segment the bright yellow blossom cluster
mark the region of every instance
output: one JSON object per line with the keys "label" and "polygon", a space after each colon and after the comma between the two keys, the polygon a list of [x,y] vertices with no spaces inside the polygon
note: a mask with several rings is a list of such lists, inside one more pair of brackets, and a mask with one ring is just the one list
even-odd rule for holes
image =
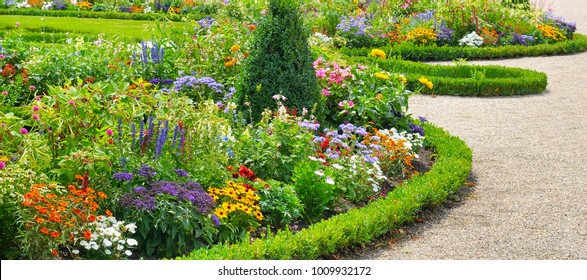
{"label": "bright yellow blossom cluster", "polygon": [[383,51],[379,49],[373,49],[370,53],[369,55],[372,56],[384,59],[386,58],[386,53]]}
{"label": "bright yellow blossom cluster", "polygon": [[91,10],[93,8],[93,4],[90,2],[86,1],[82,1],[77,4],[81,9],[85,11],[86,10]]}
{"label": "bright yellow blossom cluster", "polygon": [[417,44],[426,44],[434,42],[437,36],[433,29],[429,28],[416,28],[408,33],[405,38],[409,41],[413,41]]}
{"label": "bright yellow blossom cluster", "polygon": [[421,83],[430,89],[434,88],[433,87],[433,83],[426,78],[425,77],[421,77],[419,80],[420,84]]}
{"label": "bright yellow blossom cluster", "polygon": [[562,41],[567,39],[567,38],[558,28],[548,25],[540,25],[540,23],[537,27],[541,32],[542,36],[546,38],[551,39],[555,41]]}
{"label": "bright yellow blossom cluster", "polygon": [[376,77],[381,79],[388,80],[390,79],[390,76],[381,72],[377,72],[379,73],[375,73],[375,75]]}
{"label": "bright yellow blossom cluster", "polygon": [[257,220],[262,220],[263,216],[260,211],[260,207],[258,203],[260,197],[254,193],[254,190],[250,186],[246,184],[229,181],[223,188],[211,188],[207,190],[217,204],[218,205],[214,211],[214,214],[220,218],[227,218],[229,214],[238,211],[250,215],[254,215]]}

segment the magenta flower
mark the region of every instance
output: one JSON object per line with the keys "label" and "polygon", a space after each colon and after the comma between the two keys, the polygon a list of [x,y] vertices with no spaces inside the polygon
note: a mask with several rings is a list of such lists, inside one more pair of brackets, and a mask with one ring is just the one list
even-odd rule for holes
{"label": "magenta flower", "polygon": [[75,101],[72,100],[68,102],[70,105],[75,105]]}
{"label": "magenta flower", "polygon": [[354,102],[353,101],[349,101],[348,104],[351,109],[354,105]]}
{"label": "magenta flower", "polygon": [[33,119],[38,121],[39,120],[39,116],[36,114],[32,114],[32,117]]}
{"label": "magenta flower", "polygon": [[357,65],[357,66],[360,70],[364,70],[367,69],[367,66],[364,66],[360,64]]}
{"label": "magenta flower", "polygon": [[113,134],[113,133],[112,129],[107,129],[106,132],[107,135],[112,136]]}
{"label": "magenta flower", "polygon": [[344,107],[345,106],[345,102],[344,101],[340,101],[338,104],[339,107]]}
{"label": "magenta flower", "polygon": [[27,129],[26,128],[22,128],[21,127],[20,132],[25,135],[29,133]]}
{"label": "magenta flower", "polygon": [[34,90],[37,88],[33,85],[32,85],[30,86],[29,87],[30,90]]}
{"label": "magenta flower", "polygon": [[330,93],[328,88],[324,88],[322,91],[323,96],[326,97],[330,96],[331,93]]}
{"label": "magenta flower", "polygon": [[2,94],[2,95],[6,95],[4,96],[8,95],[8,92],[7,91],[3,91]]}
{"label": "magenta flower", "polygon": [[32,110],[33,108],[33,111],[39,111],[40,110],[39,106],[35,106],[37,105],[33,106]]}
{"label": "magenta flower", "polygon": [[320,57],[314,62],[312,63],[314,64],[312,64],[315,69],[316,69],[318,65],[322,62],[322,57]]}
{"label": "magenta flower", "polygon": [[0,59],[4,59],[5,57],[5,56],[0,54]]}
{"label": "magenta flower", "polygon": [[0,162],[0,169],[4,169],[5,167],[5,162],[1,161]]}
{"label": "magenta flower", "polygon": [[0,127],[5,127],[5,124],[3,122],[1,125],[0,123]]}
{"label": "magenta flower", "polygon": [[326,69],[317,69],[316,72],[316,77],[321,78],[327,77],[326,76]]}

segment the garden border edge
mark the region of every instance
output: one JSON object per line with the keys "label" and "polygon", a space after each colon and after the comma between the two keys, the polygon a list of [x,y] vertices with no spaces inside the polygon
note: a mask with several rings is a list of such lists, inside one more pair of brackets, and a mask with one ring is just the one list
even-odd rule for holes
{"label": "garden border edge", "polygon": [[240,243],[232,245],[217,245],[210,248],[199,249],[194,251],[188,256],[177,258],[185,260],[244,260],[267,259],[276,260],[299,259],[316,259],[323,255],[330,254],[349,246],[368,242],[387,232],[413,220],[418,212],[423,208],[442,204],[449,196],[457,192],[466,182],[472,166],[472,151],[461,139],[430,123],[423,123],[426,134],[426,147],[436,150],[436,161],[431,170],[424,174],[415,176],[398,187],[384,198],[376,201],[362,208],[352,210],[315,224],[295,234],[288,230],[279,232],[274,236],[253,241],[246,240]]}

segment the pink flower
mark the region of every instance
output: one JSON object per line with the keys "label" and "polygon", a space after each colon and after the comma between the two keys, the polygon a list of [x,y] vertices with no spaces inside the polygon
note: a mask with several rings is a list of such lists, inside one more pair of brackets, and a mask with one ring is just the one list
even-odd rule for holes
{"label": "pink flower", "polygon": [[32,118],[35,120],[39,120],[39,116],[36,114],[32,114]]}
{"label": "pink flower", "polygon": [[262,10],[261,13],[262,15],[266,15],[267,14],[266,10]]}
{"label": "pink flower", "polygon": [[0,59],[4,59],[6,57],[4,55],[0,54]]}
{"label": "pink flower", "polygon": [[112,130],[111,129],[107,129],[106,132],[107,135],[112,136],[114,134]]}
{"label": "pink flower", "polygon": [[351,109],[354,105],[354,102],[353,101],[349,101],[348,104]]}
{"label": "pink flower", "polygon": [[340,101],[338,104],[339,107],[344,107],[345,105],[345,101]]}
{"label": "pink flower", "polygon": [[6,95],[4,96],[8,95],[8,92],[7,91],[3,91],[2,94],[2,95]]}
{"label": "pink flower", "polygon": [[20,22],[16,22],[15,25],[16,28],[20,27]]}
{"label": "pink flower", "polygon": [[320,69],[316,70],[316,77],[320,78],[324,78],[326,75],[326,70],[324,69]]}
{"label": "pink flower", "polygon": [[37,88],[33,85],[32,85],[30,86],[29,87],[30,90],[34,90]]}
{"label": "pink flower", "polygon": [[25,135],[29,133],[27,129],[26,128],[22,128],[21,127],[20,132]]}
{"label": "pink flower", "polygon": [[315,69],[316,69],[318,65],[322,62],[322,57],[320,57],[314,62],[312,63],[314,64],[312,64]]}
{"label": "pink flower", "polygon": [[326,97],[330,96],[331,93],[330,93],[328,88],[324,88],[322,91],[323,96]]}
{"label": "pink flower", "polygon": [[5,162],[1,161],[0,162],[0,169],[4,169],[5,167]]}
{"label": "pink flower", "polygon": [[357,66],[360,70],[364,70],[367,69],[367,66],[364,66],[360,64],[357,65]]}
{"label": "pink flower", "polygon": [[75,105],[75,101],[72,100],[68,102],[70,105]]}
{"label": "pink flower", "polygon": [[5,124],[3,122],[1,125],[0,123],[0,127],[5,127]]}
{"label": "pink flower", "polygon": [[34,110],[32,111],[38,111],[41,109],[39,107],[35,105],[35,107],[34,105],[32,109]]}

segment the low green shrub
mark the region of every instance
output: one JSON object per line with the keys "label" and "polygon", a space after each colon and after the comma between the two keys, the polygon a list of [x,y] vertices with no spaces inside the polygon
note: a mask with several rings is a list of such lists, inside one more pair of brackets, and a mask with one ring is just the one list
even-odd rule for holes
{"label": "low green shrub", "polygon": [[0,15],[15,15],[38,16],[63,17],[90,18],[116,19],[133,20],[162,20],[177,21],[177,22],[185,20],[198,20],[210,14],[203,12],[193,12],[186,14],[176,14],[154,13],[129,13],[123,12],[101,11],[64,10],[54,10],[30,9],[0,8]]}
{"label": "low green shrub", "polygon": [[369,241],[413,219],[417,212],[424,207],[442,204],[450,194],[454,194],[465,182],[471,169],[472,159],[471,150],[458,138],[450,135],[445,131],[430,124],[424,124],[426,135],[426,146],[436,150],[438,155],[435,164],[429,172],[414,177],[389,193],[386,198],[374,202],[363,208],[354,209],[313,225],[295,234],[288,230],[279,232],[274,236],[256,240],[252,242],[247,241],[234,245],[221,245],[206,249],[196,250],[184,259],[315,259],[323,255],[332,253],[344,247]]}
{"label": "low green shrub", "polygon": [[[530,46],[516,45],[512,45],[496,47],[485,47],[479,48],[475,47],[429,46],[399,45],[392,48],[388,46],[380,48],[387,53],[389,57],[397,56],[403,59],[413,61],[448,61],[462,58],[471,60],[476,59],[496,59],[522,57],[528,57],[550,55],[561,55],[582,52],[587,50],[587,36],[580,34],[576,34],[574,39],[551,44],[542,44]],[[340,51],[345,54],[351,56],[367,56],[371,50],[367,48],[341,48]]]}
{"label": "low green shrub", "polygon": [[[462,65],[453,66],[435,65],[424,64],[415,62],[399,60],[384,60],[372,58],[355,58],[350,59],[358,63],[377,63],[379,67],[389,72],[404,73],[408,81],[407,88],[413,90],[421,87],[420,78],[424,77],[433,82],[433,89],[431,93],[438,95],[479,96],[503,96],[536,94],[544,91],[547,85],[547,76],[543,73],[531,70],[517,68],[498,66],[484,66]],[[423,93],[430,92],[425,90]]]}

